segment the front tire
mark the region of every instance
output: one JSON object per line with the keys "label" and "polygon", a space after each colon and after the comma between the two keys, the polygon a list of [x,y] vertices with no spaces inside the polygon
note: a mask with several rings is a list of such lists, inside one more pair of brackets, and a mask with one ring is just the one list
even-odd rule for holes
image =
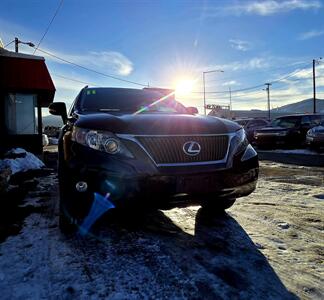
{"label": "front tire", "polygon": [[227,199],[219,198],[221,199],[217,199],[209,200],[206,202],[202,204],[202,208],[207,211],[211,214],[215,214],[224,213],[226,209],[230,208],[235,203],[236,199]]}
{"label": "front tire", "polygon": [[73,196],[72,195],[70,191],[71,191],[71,186],[69,186],[69,182],[68,178],[61,173],[60,175],[59,173],[59,198],[60,196],[59,203],[59,227],[62,233],[72,233],[76,230],[75,221],[71,213],[69,202]]}

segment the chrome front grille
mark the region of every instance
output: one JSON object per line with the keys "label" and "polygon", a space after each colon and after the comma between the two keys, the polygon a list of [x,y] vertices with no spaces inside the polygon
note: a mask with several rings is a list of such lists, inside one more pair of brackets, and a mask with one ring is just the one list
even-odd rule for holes
{"label": "chrome front grille", "polygon": [[[227,154],[229,141],[229,135],[198,135],[196,136],[136,136],[134,137],[154,161],[158,165],[179,164],[202,163],[207,163],[225,160]],[[191,141],[199,143],[201,149],[199,154],[194,156],[189,155],[184,152],[183,147],[186,142],[191,142]]]}

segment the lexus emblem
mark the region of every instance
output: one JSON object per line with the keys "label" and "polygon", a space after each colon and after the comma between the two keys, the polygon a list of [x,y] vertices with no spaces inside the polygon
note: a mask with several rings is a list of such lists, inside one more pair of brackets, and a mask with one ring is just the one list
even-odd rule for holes
{"label": "lexus emblem", "polygon": [[194,141],[187,141],[189,142],[184,143],[183,148],[184,153],[191,156],[195,156],[199,154],[201,150],[201,147],[199,143]]}

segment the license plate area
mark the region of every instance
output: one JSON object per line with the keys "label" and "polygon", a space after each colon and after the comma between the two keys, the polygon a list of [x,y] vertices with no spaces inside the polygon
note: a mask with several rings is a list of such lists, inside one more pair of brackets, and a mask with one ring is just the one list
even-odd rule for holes
{"label": "license plate area", "polygon": [[216,190],[218,185],[218,181],[215,176],[204,175],[202,176],[182,176],[177,178],[177,183],[176,187],[177,193],[186,193],[190,194],[195,193],[206,193],[207,191]]}

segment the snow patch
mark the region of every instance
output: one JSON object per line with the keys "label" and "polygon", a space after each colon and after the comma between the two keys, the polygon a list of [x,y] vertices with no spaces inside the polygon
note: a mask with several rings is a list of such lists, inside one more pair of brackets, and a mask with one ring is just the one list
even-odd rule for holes
{"label": "snow patch", "polygon": [[0,160],[0,169],[10,168],[10,169],[13,175],[14,174],[20,172],[24,172],[30,170],[39,169],[45,166],[44,163],[33,154],[21,148],[16,148],[11,150],[10,149],[10,153],[17,154],[26,154],[24,155],[26,156],[13,159],[8,159],[8,158]]}
{"label": "snow patch", "polygon": [[312,155],[324,155],[324,153],[320,153],[306,149],[276,149],[274,150],[262,150],[262,152],[280,153],[291,154],[295,154]]}
{"label": "snow patch", "polygon": [[47,138],[49,139],[49,145],[58,145],[58,139],[56,138],[51,137]]}

